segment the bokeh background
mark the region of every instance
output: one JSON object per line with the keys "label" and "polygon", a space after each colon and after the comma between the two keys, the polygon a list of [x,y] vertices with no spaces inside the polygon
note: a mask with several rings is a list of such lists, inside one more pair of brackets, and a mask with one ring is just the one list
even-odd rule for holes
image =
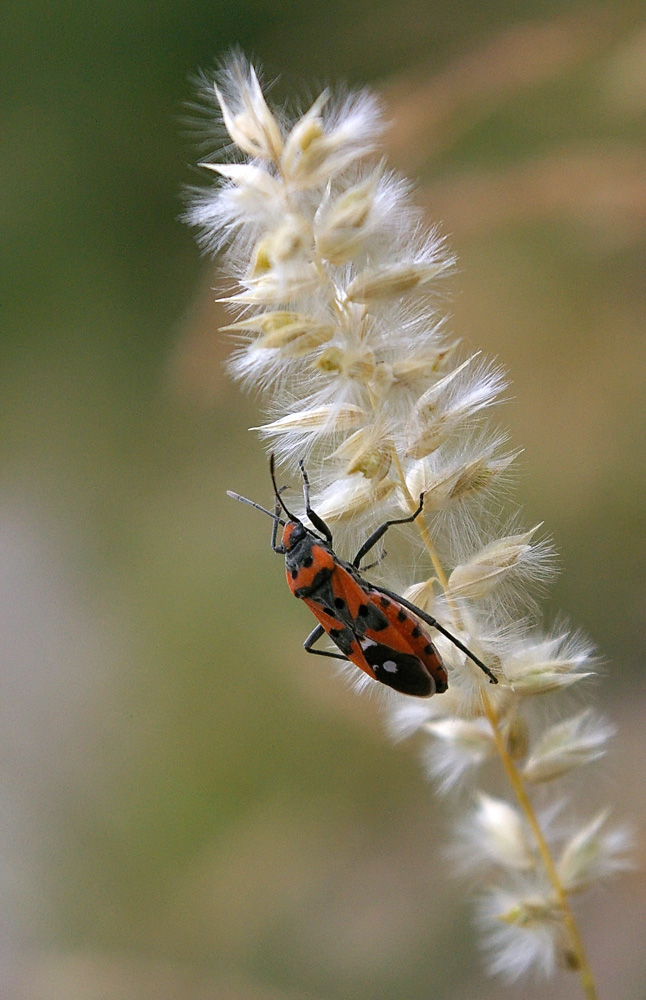
{"label": "bokeh background", "polygon": [[[389,744],[375,702],[354,696],[331,670],[301,653],[308,616],[287,594],[264,520],[224,499],[226,487],[268,500],[266,460],[249,426],[258,422],[258,406],[229,383],[222,367],[229,345],[216,331],[222,318],[213,302],[214,271],[179,221],[182,186],[200,181],[186,104],[194,98],[190,76],[236,44],[265,65],[277,99],[339,81],[379,88],[394,122],[388,137],[390,160],[418,181],[418,196],[460,257],[461,272],[452,282],[452,329],[470,345],[497,357],[512,373],[513,391],[503,413],[515,447],[525,447],[518,493],[530,525],[544,519],[561,553],[562,574],[545,609],[550,622],[561,612],[594,638],[605,661],[602,679],[587,692],[620,726],[604,773],[590,771],[591,791],[639,827],[646,813],[646,686],[641,655],[646,624],[644,556],[646,290],[646,17],[641,3],[322,0],[314,6],[295,0],[4,1],[0,34],[0,219],[3,227],[0,278],[0,996],[16,1000],[393,1000],[547,995],[542,987],[508,988],[485,979],[470,923],[470,903],[441,851],[451,832],[451,805],[438,800],[420,771],[416,746]],[[625,1000],[646,996],[645,881],[639,871],[583,906],[582,925],[605,998]],[[578,996],[576,984],[563,974],[547,990],[554,999]]]}

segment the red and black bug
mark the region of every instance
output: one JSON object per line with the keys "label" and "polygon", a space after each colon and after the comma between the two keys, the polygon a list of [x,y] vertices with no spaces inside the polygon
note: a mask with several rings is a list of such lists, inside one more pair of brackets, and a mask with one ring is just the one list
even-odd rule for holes
{"label": "red and black bug", "polygon": [[[332,532],[327,524],[311,507],[309,481],[303,463],[299,463],[303,479],[305,509],[310,522],[319,534],[306,527],[286,506],[276,483],[273,454],[269,464],[276,501],[275,513],[229,490],[228,495],[268,514],[274,521],[271,540],[273,551],[285,555],[287,582],[293,594],[307,605],[319,622],[304,642],[304,648],[309,653],[350,661],[370,677],[401,693],[425,698],[448,689],[447,675],[441,659],[420,621],[444,635],[472,660],[488,677],[491,683],[497,683],[497,679],[490,669],[456,637],[424,611],[386,588],[369,582],[360,575],[361,562],[392,525],[413,522],[423,510],[424,493],[420,495],[419,506],[411,516],[387,521],[375,530],[360,548],[352,562],[343,561],[334,553]],[[339,649],[339,653],[312,648],[325,633]],[[277,541],[278,525],[283,527],[281,543]],[[280,517],[281,509],[287,516],[287,522]]]}

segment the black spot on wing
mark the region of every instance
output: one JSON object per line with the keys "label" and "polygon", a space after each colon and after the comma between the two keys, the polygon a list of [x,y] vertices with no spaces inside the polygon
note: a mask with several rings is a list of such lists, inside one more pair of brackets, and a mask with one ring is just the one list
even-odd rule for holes
{"label": "black spot on wing", "polygon": [[434,680],[417,656],[395,650],[390,647],[380,643],[371,644],[363,648],[364,657],[373,670],[378,681],[401,693],[419,697],[428,697],[435,693],[436,687]]}
{"label": "black spot on wing", "polygon": [[387,628],[390,624],[388,618],[380,608],[371,599],[359,606],[357,614],[360,621],[362,630],[368,630],[377,632]]}

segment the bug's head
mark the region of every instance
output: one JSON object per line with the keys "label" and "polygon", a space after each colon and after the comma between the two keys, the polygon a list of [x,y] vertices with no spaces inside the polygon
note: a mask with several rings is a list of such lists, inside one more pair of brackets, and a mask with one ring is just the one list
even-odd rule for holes
{"label": "bug's head", "polygon": [[285,524],[282,536],[282,543],[288,553],[309,534],[304,525],[298,519],[292,519]]}
{"label": "bug's head", "polygon": [[276,518],[281,508],[289,519],[286,523],[282,521],[278,522],[284,524],[284,528],[282,536],[282,544],[287,552],[293,550],[309,533],[301,521],[288,509],[283,500],[281,495],[285,487],[279,489],[276,483],[274,461],[274,455],[270,455],[270,473],[272,481],[276,503]]}

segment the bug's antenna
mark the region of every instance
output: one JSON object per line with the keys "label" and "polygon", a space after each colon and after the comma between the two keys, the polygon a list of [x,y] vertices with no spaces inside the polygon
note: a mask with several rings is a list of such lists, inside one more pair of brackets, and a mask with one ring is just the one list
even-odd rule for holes
{"label": "bug's antenna", "polygon": [[[299,519],[289,511],[281,497],[282,490],[278,489],[275,476],[275,471],[274,452],[270,456],[270,473],[276,499],[291,521],[298,523],[301,523]],[[280,521],[281,524],[285,522]]]}
{"label": "bug's antenna", "polygon": [[264,513],[271,517],[276,522],[282,526],[285,526],[285,521],[259,504],[244,497],[237,493],[227,490],[227,495],[232,498],[247,504]]}

